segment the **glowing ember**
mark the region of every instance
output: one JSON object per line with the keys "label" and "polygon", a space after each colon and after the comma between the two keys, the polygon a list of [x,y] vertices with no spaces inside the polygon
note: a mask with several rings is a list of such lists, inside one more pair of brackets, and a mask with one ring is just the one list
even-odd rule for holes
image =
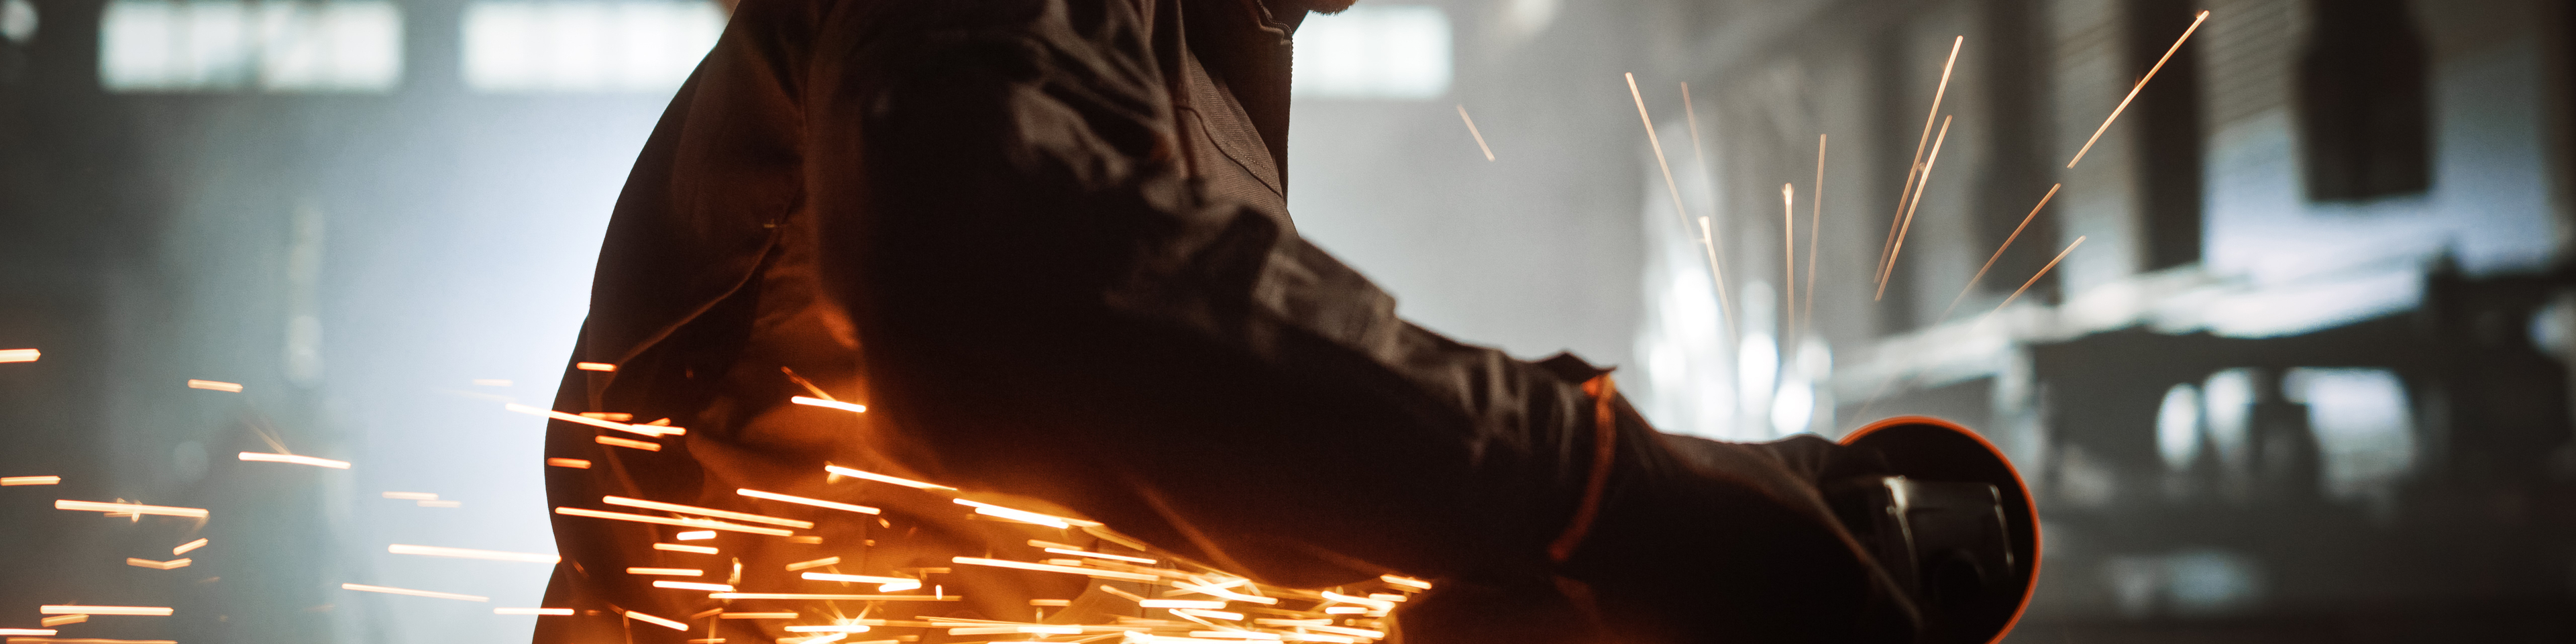
{"label": "glowing ember", "polygon": [[864,601],[933,601],[950,602],[962,600],[963,595],[911,595],[855,594],[789,593],[768,593],[717,592],[708,595],[712,599],[772,600]]}
{"label": "glowing ember", "polygon": [[1042,514],[962,499],[952,499],[954,503],[976,508],[976,513],[1011,520],[1062,528],[1078,525],[1091,527],[1104,525],[1098,522]]}
{"label": "glowing ember", "polygon": [[921,489],[942,490],[956,490],[957,488],[906,479],[838,466],[827,465],[825,469],[830,473]]}
{"label": "glowing ember", "polygon": [[61,483],[61,476],[18,476],[16,477],[0,477],[0,486],[45,485],[53,485]]}
{"label": "glowing ember", "polygon": [[18,349],[0,350],[0,363],[31,362],[39,360],[41,356],[41,350],[29,348],[30,349]]}
{"label": "glowing ember", "polygon": [[594,437],[594,442],[605,445],[651,451],[660,451],[661,444],[602,435]]}
{"label": "glowing ember", "polygon": [[652,587],[670,589],[693,590],[715,592],[729,592],[735,590],[732,586],[724,584],[703,583],[661,580],[652,582]]}
{"label": "glowing ember", "polygon": [[582,459],[550,457],[544,460],[546,465],[556,467],[562,467],[578,469],[587,469],[591,467],[591,461]]}
{"label": "glowing ember", "polygon": [[176,547],[172,551],[173,556],[182,555],[205,546],[209,543],[209,539],[205,538],[199,538]]}
{"label": "glowing ember", "polygon": [[193,518],[205,518],[209,516],[209,511],[203,509],[120,503],[110,503],[64,500],[57,500],[55,504],[56,509],[79,511],[91,511],[137,515],[150,515],[173,516]]}
{"label": "glowing ember", "polygon": [[786,564],[784,569],[790,572],[837,564],[842,559],[837,556],[833,556],[808,561]]}
{"label": "glowing ember", "polygon": [[195,379],[191,379],[187,381],[188,388],[238,393],[243,392],[243,386],[237,383]]}
{"label": "glowing ember", "polygon": [[618,368],[614,364],[594,362],[577,362],[575,368],[579,370],[602,372],[614,372]]}
{"label": "glowing ember", "polygon": [[830,408],[859,413],[863,413],[868,410],[865,405],[801,396],[791,397],[791,402],[797,404]]}
{"label": "glowing ember", "polygon": [[717,548],[711,547],[664,543],[656,543],[652,546],[658,550],[684,552],[700,554],[716,554],[720,552]]}
{"label": "glowing ember", "polygon": [[705,519],[683,518],[670,518],[567,507],[558,507],[553,510],[563,515],[699,528],[779,536],[791,536],[793,532],[786,530],[743,525]]}
{"label": "glowing ember", "polygon": [[2211,13],[2205,10],[2197,14],[2193,22],[2169,49],[2133,87],[2132,91],[2124,98],[2073,158],[2066,167],[2070,169],[2074,168],[2125,108],[2162,67],[2179,49]]}
{"label": "glowing ember", "polygon": [[778,518],[760,515],[615,496],[603,496],[603,501],[607,504],[713,517],[799,528],[812,528],[814,523],[806,521]]}
{"label": "glowing ember", "polygon": [[168,570],[185,567],[192,565],[192,559],[186,558],[181,558],[168,561],[158,561],[136,558],[127,558],[126,563],[131,566],[149,568],[159,570]]}
{"label": "glowing ember", "polygon": [[774,493],[748,489],[737,489],[737,494],[748,497],[764,499],[867,514],[878,514],[882,511],[877,508]]}
{"label": "glowing ember", "polygon": [[705,530],[698,531],[685,531],[675,534],[674,538],[678,540],[701,540],[712,539],[715,535],[715,531]]}
{"label": "glowing ember", "polygon": [[630,567],[626,569],[627,574],[646,575],[685,576],[692,577],[703,576],[703,570],[699,569],[647,567]]}
{"label": "glowing ember", "polygon": [[1464,109],[1463,104],[1457,104],[1457,111],[1474,138],[1486,159],[1490,162],[1496,160],[1494,155],[1466,110]]}
{"label": "glowing ember", "polygon": [[58,615],[114,615],[137,616],[170,616],[174,609],[167,607],[125,606],[83,605],[44,605],[39,608],[39,614]]}
{"label": "glowing ember", "polygon": [[683,623],[639,612],[627,611],[624,616],[675,630],[686,631],[688,627]]}
{"label": "glowing ember", "polygon": [[797,619],[800,615],[795,612],[726,612],[719,615],[719,619]]}
{"label": "glowing ember", "polygon": [[239,452],[238,460],[252,462],[272,462],[305,465],[336,469],[350,469],[351,463],[343,461],[295,455],[251,452]]}
{"label": "glowing ember", "polygon": [[542,416],[559,420],[637,434],[649,437],[659,437],[665,435],[681,435],[685,433],[685,428],[659,426],[650,424],[638,425],[630,424],[514,403],[505,403],[505,409],[514,412]]}

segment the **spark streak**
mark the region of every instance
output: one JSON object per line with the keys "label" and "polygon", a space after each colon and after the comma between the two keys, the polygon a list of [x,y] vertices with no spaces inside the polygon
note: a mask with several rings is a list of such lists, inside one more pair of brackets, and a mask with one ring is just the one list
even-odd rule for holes
{"label": "spark streak", "polygon": [[684,632],[688,629],[686,624],[668,619],[634,611],[627,611],[622,614],[627,617]]}
{"label": "spark streak", "polygon": [[382,498],[390,499],[419,501],[424,500],[438,500],[438,495],[434,493],[412,492],[387,491],[380,494]]}
{"label": "spark streak", "polygon": [[209,539],[205,538],[200,538],[173,548],[172,552],[173,556],[182,555],[205,546],[209,544]]}
{"label": "spark streak", "polygon": [[1154,581],[1158,579],[1153,575],[1113,571],[1073,566],[1068,566],[971,557],[952,557],[952,563],[1009,568],[1037,571],[1081,574],[1099,578],[1121,579],[1135,581]]}
{"label": "spark streak", "polygon": [[[1659,167],[1677,216],[1682,222],[1685,232],[1691,227],[1692,221],[1682,200],[1650,117],[1634,80],[1633,72],[1624,75]],[[1731,334],[1736,332],[1737,328],[1726,283],[1716,257],[1713,229],[1705,216],[1698,220],[1720,306]]]}
{"label": "spark streak", "polygon": [[855,413],[865,413],[868,408],[864,405],[803,396],[793,396],[790,401],[796,404],[823,407],[848,411]]}
{"label": "spark streak", "polygon": [[751,533],[775,536],[793,536],[793,531],[729,523],[707,519],[685,518],[670,518],[569,507],[558,507],[553,510],[558,514],[615,520]]}
{"label": "spark streak", "polygon": [[2085,241],[2085,237],[2079,236],[2076,240],[2035,274],[1993,311],[1987,315],[1990,316],[2001,311],[2026,290]]}
{"label": "spark streak", "polygon": [[342,583],[341,588],[348,590],[424,597],[479,602],[489,602],[489,597],[460,594],[349,583]]}
{"label": "spark streak", "polygon": [[885,475],[839,466],[827,465],[825,469],[830,473],[921,489],[944,490],[957,490],[957,488]]}
{"label": "spark streak", "polygon": [[743,496],[785,502],[873,515],[882,513],[878,508],[775,493],[748,489],[737,489],[737,494]]}
{"label": "spark streak", "polygon": [[55,635],[59,632],[54,629],[33,629],[11,628],[0,628],[0,635],[22,635],[45,636]]}
{"label": "spark streak", "polygon": [[617,370],[617,366],[609,363],[591,362],[577,362],[575,368],[579,370],[601,372],[613,372]]}
{"label": "spark streak", "polygon": [[1061,528],[1065,528],[1075,525],[1090,527],[1104,525],[1098,522],[1037,513],[962,499],[952,499],[954,503],[976,508],[975,513],[1006,519]]}
{"label": "spark streak", "polygon": [[667,580],[658,580],[651,583],[652,586],[657,588],[704,591],[711,592],[730,592],[736,589],[732,586],[725,584],[671,581]]}
{"label": "spark streak", "polygon": [[39,360],[41,356],[41,350],[29,348],[30,349],[18,349],[0,350],[0,363],[31,362]]}
{"label": "spark streak", "polygon": [[250,452],[239,452],[238,460],[252,462],[272,462],[305,465],[336,469],[350,469],[351,463],[344,461],[296,455]]}
{"label": "spark streak", "polygon": [[683,552],[699,554],[718,554],[719,550],[713,547],[695,546],[681,544],[655,543],[652,547],[657,550]]}
{"label": "spark streak", "polygon": [[109,503],[67,500],[57,500],[54,507],[64,510],[171,516],[194,518],[206,518],[210,513],[204,509],[146,505],[123,503]]}
{"label": "spark streak", "polygon": [[2134,84],[2132,89],[2073,158],[2066,167],[2070,169],[2074,168],[2113,122],[2161,68],[2179,49],[2211,13],[2205,10],[2197,14],[2193,22],[2151,69]]}
{"label": "spark streak", "polygon": [[616,496],[602,496],[603,502],[612,505],[658,510],[683,514],[690,514],[805,529],[815,526],[812,522],[730,511]]}
{"label": "spark streak", "polygon": [[1429,590],[1433,587],[1431,583],[1423,580],[1401,576],[1391,575],[1381,575],[1380,579],[1390,584],[1414,588],[1422,590]]}
{"label": "spark streak", "polygon": [[194,379],[188,379],[187,384],[188,388],[218,391],[233,393],[239,393],[243,391],[243,386],[237,383],[218,381]]}
{"label": "spark streak", "polygon": [[725,612],[718,615],[718,619],[796,619],[800,617],[800,613],[792,612]]}
{"label": "spark streak", "polygon": [[157,561],[128,557],[125,562],[130,566],[149,568],[159,570],[169,570],[186,567],[192,564],[192,559],[186,558],[180,558],[168,561]]}
{"label": "spark streak", "polygon": [[594,437],[594,442],[605,445],[650,451],[659,451],[662,447],[657,443],[601,435]]}
{"label": "spark streak", "polygon": [[580,459],[551,457],[544,460],[547,466],[562,467],[577,469],[588,469],[591,465],[590,460]]}
{"label": "spark streak", "polygon": [[1784,339],[1790,336],[1789,331],[1796,330],[1797,306],[1797,274],[1795,258],[1794,191],[1793,183],[1784,183],[1781,192],[1784,209],[1784,288],[1786,292],[1783,301],[1786,305],[1782,307],[1785,318],[1782,325]]}
{"label": "spark streak", "polygon": [[1931,108],[1927,112],[1923,133],[1918,139],[1918,145],[1909,168],[1905,185],[1898,192],[1900,200],[1892,217],[1888,240],[1882,251],[1879,275],[1886,274],[1888,265],[1893,261],[1891,256],[1900,222],[1905,216],[1918,174],[1924,170],[1925,141],[1931,138],[1935,118],[1939,115],[1941,105],[1946,95],[1946,87],[1952,74],[1957,56],[1964,42],[1964,36],[1957,36],[1944,67]]}
{"label": "spark streak", "polygon": [[1057,548],[1045,548],[1044,551],[1052,553],[1113,560],[1148,565],[1157,563],[1155,559],[1100,553],[1080,550]]}
{"label": "spark streak", "polygon": [[415,555],[532,563],[553,564],[560,562],[560,555],[456,548],[401,544],[389,544],[387,551],[392,554]]}
{"label": "spark streak", "polygon": [[1479,146],[1488,162],[1494,161],[1495,157],[1475,124],[1461,103],[1457,105],[1457,111]]}
{"label": "spark streak", "polygon": [[2028,225],[2062,187],[2062,183],[2053,185],[2038,203],[2027,215],[1996,251],[1972,278],[1936,320],[1946,320],[1950,314],[1978,284],[1982,278],[2013,243]]}
{"label": "spark streak", "polygon": [[1800,317],[1812,332],[1815,292],[1816,266],[1820,234],[1822,190],[1827,142],[1827,135],[1820,132],[1814,185],[1812,185],[1810,239],[1807,270],[1806,303]]}
{"label": "spark streak", "polygon": [[629,424],[515,403],[505,403],[505,409],[515,412],[548,417],[553,419],[632,433],[657,438],[664,435],[681,435],[685,433],[685,428]]}
{"label": "spark streak", "polygon": [[1921,194],[1928,185],[1930,175],[1935,166],[1951,122],[1950,117],[1943,117],[1939,133],[1934,140],[1930,156],[1923,161],[1920,167],[1920,180],[1914,183],[1914,193],[1901,218],[1901,224],[1892,240],[1874,300],[1882,298],[1885,290],[1890,281],[1906,237],[1910,232],[1910,225],[1916,211],[1919,207]]}
{"label": "spark streak", "polygon": [[937,601],[946,602],[962,600],[962,595],[899,595],[875,594],[773,593],[715,592],[708,595],[712,599],[773,600],[863,601]]}
{"label": "spark streak", "polygon": [[0,477],[0,486],[45,485],[53,485],[61,483],[61,476],[18,476],[16,477]]}
{"label": "spark streak", "polygon": [[838,555],[819,559],[786,564],[785,570],[791,572],[837,564],[842,560]]}

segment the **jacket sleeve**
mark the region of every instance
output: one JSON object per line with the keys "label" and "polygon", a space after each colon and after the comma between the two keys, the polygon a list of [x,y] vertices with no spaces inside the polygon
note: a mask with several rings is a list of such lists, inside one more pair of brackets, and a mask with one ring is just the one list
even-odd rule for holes
{"label": "jacket sleeve", "polygon": [[1060,503],[1165,548],[1281,584],[1327,586],[1390,572],[1440,577],[1479,567],[1543,565],[1543,546],[1569,517],[1591,456],[1583,368],[1550,368],[1442,337],[1396,317],[1394,300],[1358,273],[1255,209],[1210,198],[1175,163],[1176,138],[1151,13],[1138,0],[945,0],[852,4],[825,27],[810,85],[808,199],[817,217],[829,288],[861,332],[874,419],[899,437],[888,458],[929,476]]}

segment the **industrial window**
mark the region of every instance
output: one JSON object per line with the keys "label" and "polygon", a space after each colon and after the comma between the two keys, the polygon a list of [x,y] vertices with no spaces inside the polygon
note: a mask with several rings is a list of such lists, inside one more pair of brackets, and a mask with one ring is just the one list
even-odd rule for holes
{"label": "industrial window", "polygon": [[394,3],[378,0],[343,0],[324,2],[209,0],[111,0],[102,13],[99,76],[103,88],[121,92],[212,91],[256,90],[278,92],[382,92],[391,90],[401,79],[402,16]]}
{"label": "industrial window", "polygon": [[716,3],[697,0],[632,0],[613,2],[563,1],[515,2],[475,2],[466,8],[463,24],[463,68],[468,88],[486,92],[665,92],[677,89],[716,42],[728,18]]}
{"label": "industrial window", "polygon": [[2355,200],[2421,192],[2429,187],[2428,131],[2424,45],[2402,0],[2341,0],[2314,3],[2314,29],[2300,65],[2300,111],[2308,195],[2316,201]]}
{"label": "industrial window", "polygon": [[1437,7],[1398,5],[1372,6],[1363,4],[1339,14],[1309,16],[1296,32],[1292,95],[1303,98],[1364,99],[1430,99],[1446,93],[1452,77],[1452,30],[1446,14]]}

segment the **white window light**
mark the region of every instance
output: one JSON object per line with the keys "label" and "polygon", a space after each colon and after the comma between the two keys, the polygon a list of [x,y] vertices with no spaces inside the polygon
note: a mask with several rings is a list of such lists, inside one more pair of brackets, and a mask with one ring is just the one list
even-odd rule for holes
{"label": "white window light", "polygon": [[551,0],[531,2],[513,1],[473,2],[464,15],[464,74],[467,87],[484,92],[668,92],[681,85],[715,43],[728,18],[720,6],[703,0],[628,0],[612,2]]}
{"label": "white window light", "polygon": [[1361,5],[1339,14],[1309,16],[1295,33],[1293,96],[1308,98],[1361,99],[1431,99],[1446,93],[1452,77],[1451,24],[1443,11],[1437,7],[1402,5]]}
{"label": "white window light", "polygon": [[402,24],[398,7],[386,0],[340,0],[320,2],[213,0],[110,0],[101,18],[100,81],[107,90],[124,92],[258,90],[278,92],[384,92],[396,87],[401,77]]}

